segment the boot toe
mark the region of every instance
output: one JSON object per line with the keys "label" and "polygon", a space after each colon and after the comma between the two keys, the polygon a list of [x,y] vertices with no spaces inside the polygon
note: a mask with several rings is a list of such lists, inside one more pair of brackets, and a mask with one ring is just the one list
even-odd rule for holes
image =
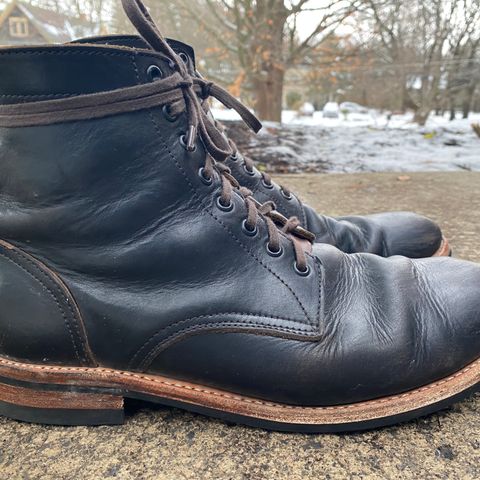
{"label": "boot toe", "polygon": [[383,233],[383,242],[386,256],[400,255],[412,258],[423,258],[430,257],[436,254],[442,246],[443,236],[440,227],[433,221],[426,217],[408,212],[394,212],[372,215],[368,217]]}
{"label": "boot toe", "polygon": [[428,218],[409,212],[390,212],[363,216],[347,216],[335,218],[316,215],[314,221],[309,220],[308,227],[316,236],[317,243],[334,245],[345,253],[370,253],[386,257],[399,255],[411,258],[423,258],[450,254],[448,244],[444,243],[442,232],[438,225]]}
{"label": "boot toe", "polygon": [[[355,402],[402,393],[429,385],[456,373],[480,358],[480,265],[446,257],[411,260],[400,255],[387,259],[368,254],[341,255],[333,247],[317,245],[312,252],[321,258],[326,271],[325,324],[320,345],[323,371],[319,376],[323,385],[329,385],[328,392],[321,392],[329,397],[330,403],[340,403],[342,398]],[[329,371],[344,372],[342,377],[327,377]],[[348,275],[340,274],[341,270],[348,271]]]}

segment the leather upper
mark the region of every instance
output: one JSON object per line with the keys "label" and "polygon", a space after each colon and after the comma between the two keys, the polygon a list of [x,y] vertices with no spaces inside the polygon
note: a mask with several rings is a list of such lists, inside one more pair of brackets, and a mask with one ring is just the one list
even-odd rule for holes
{"label": "leather upper", "polygon": [[[37,259],[57,274],[76,302],[93,358],[101,366],[162,374],[271,400],[303,405],[341,404],[402,392],[454,373],[480,356],[480,267],[452,259],[413,261],[403,258],[386,259],[366,254],[348,255],[328,245],[317,245],[307,257],[310,273],[304,277],[294,270],[295,257],[291,239],[281,235],[282,255],[276,257],[267,253],[268,232],[264,221],[259,219],[256,236],[247,235],[242,227],[246,214],[245,201],[235,192],[232,211],[222,211],[217,202],[221,187],[218,173],[209,186],[199,173],[205,162],[205,150],[199,141],[194,152],[187,152],[180,140],[187,126],[184,113],[174,120],[160,107],[98,119],[35,127],[0,128],[0,237]],[[66,47],[47,47],[0,50],[0,102],[7,103],[130,86],[151,81],[147,73],[150,65],[156,65],[167,75],[171,73],[168,61],[155,52],[112,46],[73,45]],[[44,362],[23,347],[42,325],[43,314],[32,305],[31,314],[9,332],[9,349],[0,343],[0,353],[23,361]],[[47,361],[61,363],[72,355],[72,342],[65,337],[65,326],[59,322],[50,342],[42,343]],[[0,318],[0,332],[4,331],[16,306],[9,305]],[[23,283],[18,283],[18,302],[22,301]],[[13,275],[3,281],[17,282]]]}

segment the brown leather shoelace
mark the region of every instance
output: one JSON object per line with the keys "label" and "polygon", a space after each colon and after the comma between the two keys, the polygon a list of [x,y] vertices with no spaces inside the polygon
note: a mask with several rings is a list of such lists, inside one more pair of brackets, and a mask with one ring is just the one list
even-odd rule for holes
{"label": "brown leather shoelace", "polygon": [[235,190],[243,197],[247,210],[247,217],[244,223],[245,232],[255,235],[259,218],[263,219],[267,227],[269,237],[268,250],[272,255],[281,254],[281,234],[275,223],[282,227],[282,231],[291,239],[294,246],[297,272],[305,274],[309,272],[305,251],[302,245],[302,241],[314,242],[314,235],[301,228],[297,219],[287,219],[275,210],[274,202],[268,202],[262,205],[255,200],[249,190],[240,186],[227,167],[220,162],[235,153],[229,141],[208,114],[208,110],[202,104],[208,97],[214,97],[228,108],[236,110],[244,121],[254,132],[258,132],[262,126],[258,119],[242,104],[221,87],[204,79],[191,76],[184,62],[172,49],[161,34],[141,0],[122,0],[124,10],[140,34],[150,46],[170,63],[175,73],[165,78],[161,78],[151,83],[133,86],[110,91],[58,99],[15,104],[0,105],[0,127],[14,127],[48,125],[71,121],[87,120],[162,106],[167,106],[173,115],[185,111],[188,119],[188,129],[184,138],[185,149],[194,151],[197,137],[201,138],[207,152],[203,173],[206,181],[211,181],[216,173],[220,176],[222,187],[219,203],[221,207],[228,208],[233,202],[232,197]]}

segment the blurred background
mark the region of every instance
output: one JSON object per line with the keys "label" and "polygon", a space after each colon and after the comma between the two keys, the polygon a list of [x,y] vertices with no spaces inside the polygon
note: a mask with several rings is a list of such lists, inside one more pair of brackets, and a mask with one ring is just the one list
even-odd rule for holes
{"label": "blurred background", "polygon": [[[213,110],[217,118],[225,123],[231,135],[263,168],[279,172],[315,172],[480,170],[480,0],[146,0],[151,13],[166,36],[186,42],[195,48],[198,70],[206,77],[220,84],[245,103],[266,123],[259,136],[251,135],[232,113],[214,103]],[[0,44],[11,45],[66,42],[85,36],[135,32],[124,15],[119,0],[0,0]]]}

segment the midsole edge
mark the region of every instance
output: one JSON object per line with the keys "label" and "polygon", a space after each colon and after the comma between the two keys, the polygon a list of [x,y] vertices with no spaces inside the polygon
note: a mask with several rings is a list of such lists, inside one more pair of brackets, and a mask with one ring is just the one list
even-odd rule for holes
{"label": "midsole edge", "polygon": [[44,384],[75,387],[118,389],[120,394],[128,398],[128,392],[143,393],[160,399],[164,398],[240,415],[285,423],[312,424],[337,424],[358,422],[397,415],[426,407],[458,394],[480,383],[480,358],[457,372],[445,378],[424,386],[401,394],[345,405],[312,407],[296,406],[266,401],[186,382],[173,380],[166,377],[104,368],[47,366],[22,363],[0,358],[0,376],[34,384]]}

